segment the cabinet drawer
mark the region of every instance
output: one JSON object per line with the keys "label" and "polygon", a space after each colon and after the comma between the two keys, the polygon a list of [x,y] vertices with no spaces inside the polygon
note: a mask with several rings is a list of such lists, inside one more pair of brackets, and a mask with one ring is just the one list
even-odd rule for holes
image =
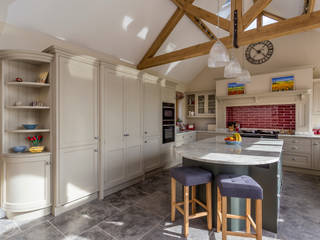
{"label": "cabinet drawer", "polygon": [[288,166],[296,167],[307,168],[311,168],[311,156],[309,155],[298,155],[288,154],[284,153],[282,156],[283,165]]}
{"label": "cabinet drawer", "polygon": [[285,152],[292,153],[300,153],[311,154],[312,148],[312,143],[311,139],[284,139],[284,146],[283,148]]}

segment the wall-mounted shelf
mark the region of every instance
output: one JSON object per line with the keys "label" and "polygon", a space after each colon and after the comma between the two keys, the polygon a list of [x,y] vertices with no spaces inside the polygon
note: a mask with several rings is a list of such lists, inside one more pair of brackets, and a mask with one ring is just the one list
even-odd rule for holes
{"label": "wall-mounted shelf", "polygon": [[212,114],[209,116],[205,116],[207,115],[201,116],[202,115],[198,116],[189,116],[185,117],[188,118],[193,119],[191,118],[195,119],[199,119],[203,118],[201,119],[208,118],[215,118],[216,116],[216,114]]}
{"label": "wall-mounted shelf", "polygon": [[50,108],[50,106],[6,106],[7,109],[15,109],[30,110],[49,110]]}
{"label": "wall-mounted shelf", "polygon": [[40,88],[43,87],[49,87],[50,85],[49,83],[45,83],[31,82],[20,82],[10,81],[6,83],[9,85],[17,86],[30,87]]}
{"label": "wall-mounted shelf", "polygon": [[7,153],[1,154],[2,157],[13,158],[29,158],[35,156],[39,157],[41,156],[45,157],[43,156],[50,156],[51,153],[49,152],[43,151],[45,152],[37,153],[26,152],[20,153]]}
{"label": "wall-mounted shelf", "polygon": [[15,130],[6,130],[6,132],[11,133],[43,133],[50,132],[50,129],[40,129],[28,130],[22,129],[19,129]]}

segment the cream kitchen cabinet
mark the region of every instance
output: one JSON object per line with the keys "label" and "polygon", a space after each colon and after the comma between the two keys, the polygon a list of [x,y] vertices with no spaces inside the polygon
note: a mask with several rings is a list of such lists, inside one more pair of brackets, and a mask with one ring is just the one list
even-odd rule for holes
{"label": "cream kitchen cabinet", "polygon": [[282,157],[282,161],[284,166],[295,167],[311,169],[312,167],[312,139],[310,138],[287,137],[286,137],[279,137],[284,140],[283,152]]}
{"label": "cream kitchen cabinet", "polygon": [[188,93],[186,99],[187,99],[186,108],[186,116],[189,118],[197,117],[200,118],[212,118],[216,116],[216,101],[215,94],[213,93],[203,92],[205,93]]}
{"label": "cream kitchen cabinet", "polygon": [[1,172],[2,192],[2,207],[7,213],[7,217],[12,218],[20,213],[33,211],[46,208],[51,206],[51,166],[50,153],[33,154],[29,153],[30,154],[9,154],[1,156],[2,160]]}
{"label": "cream kitchen cabinet", "polygon": [[162,101],[165,102],[170,103],[174,103],[175,105],[176,101],[176,92],[175,88],[169,87],[162,87],[161,89]]}
{"label": "cream kitchen cabinet", "polygon": [[312,168],[316,170],[320,170],[320,139],[313,139],[312,142]]}
{"label": "cream kitchen cabinet", "polygon": [[143,159],[144,171],[147,172],[163,166],[164,162],[161,158],[161,143],[162,145],[161,122],[162,113],[161,106],[161,87],[156,78],[149,77],[145,77],[143,80],[143,133],[144,137],[143,152]]}
{"label": "cream kitchen cabinet", "polygon": [[312,113],[315,114],[320,114],[320,79],[314,79],[313,86],[313,109]]}
{"label": "cream kitchen cabinet", "polygon": [[141,129],[142,119],[142,113],[141,80],[135,75],[128,72],[123,72],[112,69],[112,66],[102,64],[100,88],[101,102],[101,121],[101,155],[103,166],[103,176],[104,190],[108,190],[142,175],[143,175],[142,148],[142,133]]}
{"label": "cream kitchen cabinet", "polygon": [[66,208],[65,204],[75,201],[83,201],[98,191],[98,88],[99,66],[98,61],[94,58],[76,55],[55,47],[51,47],[45,51],[54,54],[54,58],[52,76],[54,80],[53,105],[55,112],[53,120],[54,128],[53,140],[54,144],[53,150],[54,168],[53,170],[55,183],[54,212],[58,214]]}

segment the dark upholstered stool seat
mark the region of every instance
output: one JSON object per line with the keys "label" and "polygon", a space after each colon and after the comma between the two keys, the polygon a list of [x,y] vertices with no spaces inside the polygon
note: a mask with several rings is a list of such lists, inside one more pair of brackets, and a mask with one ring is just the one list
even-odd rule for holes
{"label": "dark upholstered stool seat", "polygon": [[227,174],[223,175],[219,175],[217,179],[217,183],[220,189],[222,197],[223,196],[231,197],[244,198],[259,199],[263,199],[263,190],[261,186],[249,176],[241,175],[243,176],[235,175],[230,175]]}
{"label": "dark upholstered stool seat", "polygon": [[177,168],[172,168],[170,171],[171,177],[175,178],[178,182],[185,186],[192,186],[209,183],[212,179],[212,174],[211,172],[198,167],[179,167]]}

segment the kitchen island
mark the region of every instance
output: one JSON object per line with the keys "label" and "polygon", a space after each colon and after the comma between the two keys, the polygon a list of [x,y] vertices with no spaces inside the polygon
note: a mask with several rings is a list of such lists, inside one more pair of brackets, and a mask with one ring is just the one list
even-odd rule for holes
{"label": "kitchen island", "polygon": [[[212,172],[215,177],[220,174],[229,174],[246,175],[250,176],[262,186],[264,192],[263,207],[263,228],[273,232],[277,232],[277,226],[280,202],[280,195],[282,178],[281,161],[281,156],[283,144],[283,140],[275,139],[249,138],[243,138],[241,145],[227,145],[224,140],[225,136],[219,136],[203,140],[194,143],[186,144],[176,149],[176,152],[183,157],[183,166],[199,166]],[[232,198],[228,200],[228,213],[245,216],[245,199]],[[228,223],[228,228],[233,231],[245,230],[245,222],[240,220],[231,219]],[[216,225],[216,183],[213,179],[213,213],[213,221]],[[205,202],[205,190],[203,186],[199,186],[197,190],[197,197]],[[251,210],[254,214],[254,203]]]}

